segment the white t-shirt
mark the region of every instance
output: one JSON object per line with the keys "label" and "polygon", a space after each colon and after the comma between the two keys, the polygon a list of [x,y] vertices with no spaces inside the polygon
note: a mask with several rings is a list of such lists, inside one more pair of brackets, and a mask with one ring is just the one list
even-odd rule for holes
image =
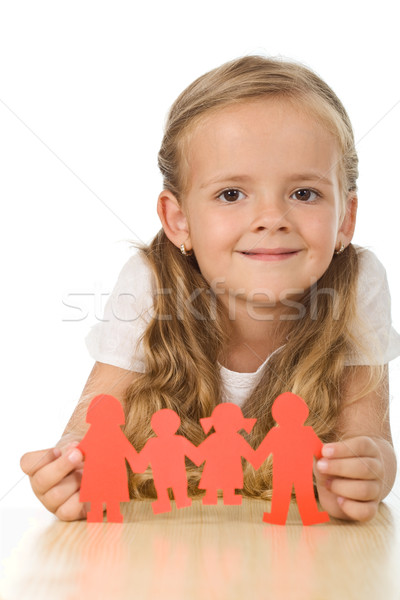
{"label": "white t-shirt", "polygon": [[[141,253],[137,252],[127,260],[121,271],[114,288],[105,306],[103,319],[91,327],[85,339],[86,346],[92,358],[97,361],[137,372],[145,372],[144,356],[140,338],[152,316],[153,308],[153,297],[156,292],[156,283],[150,267]],[[380,359],[376,362],[386,363],[400,355],[400,336],[391,325],[391,304],[386,272],[382,264],[372,252],[360,247],[356,247],[360,257],[360,272],[358,284],[359,314],[365,329],[353,333],[366,342],[368,348],[373,347]],[[260,380],[263,368],[271,357],[272,353],[255,372],[247,373],[234,372],[219,364],[223,388],[223,400],[242,404]],[[369,364],[372,362],[360,354],[346,358],[346,364]]]}

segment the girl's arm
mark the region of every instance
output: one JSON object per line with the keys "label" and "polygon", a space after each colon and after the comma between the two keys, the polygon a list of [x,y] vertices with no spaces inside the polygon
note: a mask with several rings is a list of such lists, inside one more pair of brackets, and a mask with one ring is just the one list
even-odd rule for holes
{"label": "girl's arm", "polygon": [[89,426],[85,421],[87,409],[91,401],[97,394],[104,393],[114,395],[124,407],[124,397],[126,389],[134,380],[137,374],[123,369],[102,363],[96,362],[89,376],[77,406],[68,423],[61,438],[56,447],[24,454],[20,462],[22,470],[29,476],[33,491],[46,508],[62,520],[68,521],[86,518],[87,510],[87,504],[79,503],[79,496],[83,465],[81,452],[75,447],[83,437]]}
{"label": "girl's arm", "polygon": [[354,374],[349,383],[343,408],[339,415],[337,430],[338,442],[325,444],[322,451],[323,458],[316,463],[315,473],[320,502],[322,506],[332,516],[343,519],[366,521],[374,517],[377,511],[379,503],[390,491],[395,481],[397,465],[391,434],[389,416],[388,371],[386,366],[384,380],[380,388],[351,403],[352,398],[366,381],[367,369],[361,366],[353,368]]}
{"label": "girl's arm", "polygon": [[134,381],[137,376],[135,372],[127,370],[104,363],[96,362],[89,376],[77,405],[66,426],[57,447],[61,446],[65,447],[65,441],[80,439],[84,436],[89,426],[86,422],[86,415],[88,407],[91,401],[96,395],[103,394],[108,394],[117,398],[121,403],[125,411],[124,395],[127,389]]}

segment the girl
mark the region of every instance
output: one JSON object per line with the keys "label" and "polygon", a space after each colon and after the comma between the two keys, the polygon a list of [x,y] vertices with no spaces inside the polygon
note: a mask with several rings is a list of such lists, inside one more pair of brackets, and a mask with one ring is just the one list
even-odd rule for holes
{"label": "girl", "polygon": [[[247,56],[228,62],[198,78],[181,93],[170,109],[158,159],[164,186],[156,207],[163,227],[148,246],[139,246],[139,251],[126,262],[105,310],[105,320],[95,325],[85,341],[96,362],[75,410],[57,447],[24,455],[20,463],[40,501],[62,520],[86,518],[87,506],[78,502],[83,457],[75,447],[86,431],[85,416],[89,401],[98,393],[114,395],[123,403],[126,415],[125,434],[139,452],[151,434],[151,414],[162,408],[173,408],[181,417],[180,433],[197,446],[206,438],[198,419],[210,416],[217,403],[228,401],[239,403],[246,418],[258,418],[247,440],[255,450],[274,423],[270,406],[279,394],[290,391],[305,398],[310,412],[306,422],[324,442],[323,457],[314,467],[315,486],[322,508],[334,517],[360,521],[371,519],[394,483],[396,466],[388,415],[388,361],[400,355],[400,337],[391,326],[390,300],[384,268],[371,252],[351,244],[357,212],[357,157],[352,129],[347,113],[337,96],[317,75],[300,64],[257,56]],[[258,471],[245,463],[243,494],[253,498],[271,498],[271,461],[266,461]],[[130,498],[156,497],[150,469],[144,474],[130,474]],[[190,495],[198,494],[201,468],[187,464]]]}

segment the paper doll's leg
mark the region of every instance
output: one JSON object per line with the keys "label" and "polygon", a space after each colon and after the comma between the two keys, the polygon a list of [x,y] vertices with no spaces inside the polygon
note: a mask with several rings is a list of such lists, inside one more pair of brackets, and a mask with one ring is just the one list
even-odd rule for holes
{"label": "paper doll's leg", "polygon": [[202,500],[203,505],[216,505],[218,502],[218,498],[217,489],[209,488],[207,488],[206,493]]}
{"label": "paper doll's leg", "polygon": [[157,495],[157,500],[152,503],[153,514],[158,514],[171,511],[171,505],[168,493],[168,489],[165,487],[156,487]]}
{"label": "paper doll's leg", "polygon": [[101,502],[91,502],[90,505],[90,509],[87,514],[87,522],[103,522],[103,503]]}
{"label": "paper doll's leg", "polygon": [[271,505],[271,512],[269,513],[265,512],[263,516],[263,521],[272,524],[285,525],[291,500],[292,484],[287,482],[278,480],[273,486],[273,489]]}
{"label": "paper doll's leg", "polygon": [[123,521],[123,516],[120,510],[120,503],[118,502],[108,502],[107,505],[107,521],[109,522],[118,523],[122,523]]}
{"label": "paper doll's leg", "polygon": [[242,503],[242,496],[238,494],[235,493],[235,489],[234,488],[232,489],[224,489],[223,494],[224,504],[227,505],[241,505]]}
{"label": "paper doll's leg", "polygon": [[174,491],[174,496],[177,508],[181,508],[191,506],[192,502],[192,499],[185,494],[186,493],[180,494],[175,492],[175,488]]}
{"label": "paper doll's leg", "polygon": [[180,478],[174,483],[173,489],[174,497],[176,504],[177,508],[181,508],[191,506],[192,502],[191,498],[187,495],[187,477],[185,471]]}
{"label": "paper doll's leg", "polygon": [[303,525],[311,525],[326,522],[330,520],[329,514],[325,511],[319,511],[317,502],[314,493],[312,485],[306,487],[304,486],[297,486],[295,482],[296,499]]}

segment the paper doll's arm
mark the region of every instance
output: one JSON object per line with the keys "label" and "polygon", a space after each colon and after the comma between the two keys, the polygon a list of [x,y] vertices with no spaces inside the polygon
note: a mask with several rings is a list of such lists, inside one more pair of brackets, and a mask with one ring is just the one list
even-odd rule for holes
{"label": "paper doll's arm", "polygon": [[319,459],[322,457],[322,453],[323,443],[311,427],[310,426],[309,435],[313,442],[313,453],[316,458]]}
{"label": "paper doll's arm", "polygon": [[203,449],[201,448],[202,444],[198,447],[197,447],[184,437],[184,450],[185,454],[192,462],[198,466],[200,466],[202,462],[204,462],[205,458],[203,454]]}
{"label": "paper doll's arm", "polygon": [[213,452],[213,444],[214,438],[212,437],[216,434],[212,434],[212,435],[206,438],[203,442],[199,444],[196,449],[197,459],[199,461],[194,464],[201,465],[203,462],[208,460]]}
{"label": "paper doll's arm", "polygon": [[273,447],[272,440],[274,430],[272,428],[267,434],[257,449],[254,451],[254,455],[252,461],[250,461],[254,468],[257,470],[273,451]]}
{"label": "paper doll's arm", "polygon": [[241,452],[242,452],[242,456],[257,470],[263,461],[259,462],[259,457],[260,455],[248,444],[244,438],[242,438],[243,440]]}
{"label": "paper doll's arm", "polygon": [[83,456],[85,456],[87,451],[87,445],[88,447],[87,440],[87,436],[86,434],[83,438],[76,447],[76,448],[82,452]]}
{"label": "paper doll's arm", "polygon": [[139,453],[135,450],[136,455],[134,461],[134,466],[131,465],[133,470],[138,473],[143,473],[151,461],[151,447],[153,438],[150,438],[146,443],[141,452]]}
{"label": "paper doll's arm", "polygon": [[[129,464],[131,468],[134,472],[142,472],[144,471],[138,470],[138,466],[140,469],[142,465],[141,466],[139,459],[139,455],[136,450],[126,437],[124,435],[123,440],[125,457]],[[146,466],[145,468],[143,470],[145,470]]]}

